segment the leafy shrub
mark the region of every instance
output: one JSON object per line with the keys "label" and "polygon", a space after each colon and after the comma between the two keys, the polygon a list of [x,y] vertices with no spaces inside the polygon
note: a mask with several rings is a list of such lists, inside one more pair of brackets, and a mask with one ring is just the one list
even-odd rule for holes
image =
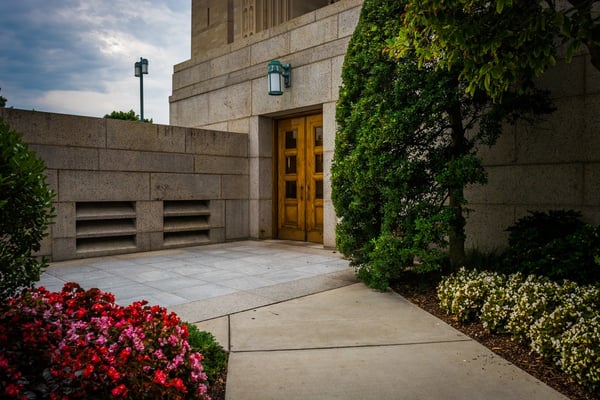
{"label": "leafy shrub", "polygon": [[392,278],[405,270],[427,271],[441,267],[440,256],[448,245],[449,224],[455,220],[456,212],[447,206],[448,187],[456,185],[458,180],[473,182],[483,178],[481,165],[477,162],[472,172],[461,171],[460,177],[447,173],[474,160],[469,151],[471,146],[464,144],[462,154],[453,154],[453,141],[448,131],[450,110],[463,109],[452,105],[458,92],[455,73],[435,72],[418,66],[412,59],[394,60],[384,53],[389,39],[396,36],[402,27],[398,17],[404,10],[405,2],[394,0],[370,0],[364,2],[358,24],[351,39],[342,72],[343,83],[336,111],[339,129],[336,135],[335,157],[332,167],[332,201],[340,218],[336,232],[336,246],[358,266],[358,276],[374,288],[386,288]]}
{"label": "leafy shrub", "polygon": [[600,266],[595,262],[595,258],[600,254],[600,232],[598,228],[585,224],[580,219],[581,213],[571,210],[552,210],[548,212],[532,212],[527,216],[520,219],[513,226],[509,227],[509,246],[504,255],[504,269],[506,273],[519,272],[526,274],[542,275],[554,280],[569,279],[583,284],[597,282],[600,278]]}
{"label": "leafy shrub", "polygon": [[474,269],[494,271],[498,270],[499,266],[502,262],[502,253],[497,250],[487,251],[483,251],[477,248],[473,248],[466,251],[464,265],[468,269]]}
{"label": "leafy shrub", "polygon": [[221,345],[217,342],[212,334],[208,332],[200,330],[195,324],[185,323],[189,332],[188,342],[194,352],[198,352],[204,356],[203,365],[204,371],[206,374],[209,385],[213,384],[219,376],[222,371],[227,367],[228,355]]}
{"label": "leafy shrub", "polygon": [[544,277],[536,277],[532,275],[525,277],[521,274],[505,275],[496,273],[461,270],[444,278],[437,289],[441,308],[455,314],[460,320],[468,320],[478,315],[488,329],[498,332],[509,332],[517,339],[526,343],[536,352],[545,359],[551,361],[576,381],[596,394],[600,394],[600,287],[592,285],[580,286],[573,282],[567,281],[559,284]]}
{"label": "leafy shrub", "polygon": [[360,267],[357,276],[368,285],[379,290],[386,290],[390,281],[398,277],[399,272],[406,268],[407,266],[412,264],[412,255],[407,255],[402,243],[402,239],[394,236],[388,233],[385,233],[377,238],[372,240],[370,248],[372,249],[369,253],[369,263]]}
{"label": "leafy shrub", "polygon": [[331,169],[332,201],[339,219],[336,229],[336,245],[358,268],[358,276],[367,283],[378,288],[387,287],[389,279],[406,270],[425,272],[442,268],[445,263],[459,269],[464,259],[465,224],[464,209],[467,203],[463,190],[467,185],[484,184],[487,180],[481,159],[477,156],[477,145],[483,143],[492,145],[501,133],[504,122],[514,123],[523,117],[550,111],[545,94],[537,91],[528,92],[532,97],[507,94],[501,102],[492,102],[484,95],[470,96],[465,94],[459,71],[460,67],[449,69],[436,69],[432,63],[419,64],[415,54],[409,53],[399,58],[390,53],[389,43],[405,30],[415,29],[401,22],[408,2],[395,0],[364,0],[357,26],[349,43],[342,70],[342,80],[336,110],[337,131],[335,141],[335,152]]}
{"label": "leafy shrub", "polygon": [[16,295],[21,289],[33,287],[34,282],[38,281],[42,270],[47,264],[45,260],[38,260],[32,254],[40,249],[40,243],[45,235],[53,213],[51,205],[53,194],[48,188],[44,176],[45,165],[22,141],[22,134],[12,130],[0,118],[0,300]]}
{"label": "leafy shrub", "polygon": [[95,289],[85,291],[74,283],[67,283],[61,292],[50,292],[42,288],[24,291],[20,296],[10,300],[0,308],[0,398],[81,399],[207,399],[206,375],[203,371],[201,354],[192,351],[187,340],[188,332],[177,316],[158,306],[149,306],[144,302],[137,302],[125,307],[114,304],[114,295]]}

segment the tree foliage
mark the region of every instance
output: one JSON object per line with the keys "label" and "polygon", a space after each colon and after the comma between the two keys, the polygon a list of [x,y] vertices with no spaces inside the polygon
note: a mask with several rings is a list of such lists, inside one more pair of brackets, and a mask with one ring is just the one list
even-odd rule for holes
{"label": "tree foliage", "polygon": [[[131,110],[127,112],[121,111],[113,111],[109,114],[105,114],[104,118],[113,119],[125,120],[132,121],[140,121],[140,116],[136,114],[134,110]],[[152,119],[144,119],[143,123],[144,122],[149,123],[153,123]]]}
{"label": "tree foliage", "polygon": [[7,99],[4,97],[0,95],[0,107],[5,107],[6,105]]}
{"label": "tree foliage", "polygon": [[389,57],[384,51],[390,39],[397,37],[403,28],[399,17],[404,9],[404,2],[396,0],[365,0],[358,25],[351,39],[342,70],[342,79],[336,117],[338,125],[332,169],[332,198],[339,220],[336,238],[339,250],[351,258],[359,268],[358,276],[374,287],[384,288],[397,273],[406,268],[425,270],[440,268],[449,253],[451,264],[459,265],[464,257],[464,186],[485,183],[485,173],[476,152],[476,143],[493,143],[501,132],[502,121],[512,122],[530,113],[548,111],[548,102],[543,92],[531,92],[536,96],[507,96],[501,104],[492,104],[485,94],[478,92],[472,97],[465,94],[458,68],[436,69],[430,64],[419,64],[411,54],[397,59]]}
{"label": "tree foliage", "polygon": [[46,260],[38,260],[33,254],[40,249],[40,242],[46,234],[53,212],[51,203],[53,196],[46,183],[44,173],[45,167],[44,162],[23,143],[21,134],[13,130],[0,119],[0,300],[15,295],[22,289],[30,287],[39,279],[41,271],[46,265]]}
{"label": "tree foliage", "polygon": [[399,57],[413,51],[420,64],[433,63],[438,69],[449,69],[460,66],[460,78],[467,82],[465,91],[473,96],[477,90],[483,90],[496,101],[500,101],[506,92],[526,93],[534,88],[533,79],[542,75],[546,69],[556,63],[556,48],[565,45],[567,61],[583,45],[587,45],[593,64],[600,70],[600,27],[598,23],[598,0],[571,0],[567,1],[547,0],[409,0],[400,19],[404,27],[392,41],[389,50]]}

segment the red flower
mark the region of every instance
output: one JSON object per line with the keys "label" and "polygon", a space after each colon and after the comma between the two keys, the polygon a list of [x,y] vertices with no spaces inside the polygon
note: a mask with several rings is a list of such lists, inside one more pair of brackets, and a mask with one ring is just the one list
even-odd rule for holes
{"label": "red flower", "polygon": [[5,389],[6,394],[10,396],[15,397],[18,395],[19,395],[20,391],[17,385],[10,383]]}
{"label": "red flower", "polygon": [[158,384],[165,385],[166,381],[166,375],[164,372],[164,371],[157,369],[154,374],[154,377],[153,381]]}
{"label": "red flower", "polygon": [[113,381],[116,381],[120,379],[121,377],[121,376],[117,370],[114,367],[110,366],[107,372],[108,377]]}
{"label": "red flower", "polygon": [[119,358],[124,361],[126,361],[130,355],[131,353],[131,348],[124,348],[120,353]]}
{"label": "red flower", "polygon": [[88,364],[84,367],[83,372],[83,376],[87,378],[88,378],[93,374],[94,370],[94,366],[92,364]]}
{"label": "red flower", "polygon": [[185,393],[187,390],[183,381],[181,378],[174,378],[169,382],[169,386],[176,388],[177,390]]}
{"label": "red flower", "polygon": [[127,394],[128,390],[124,384],[121,384],[111,390],[111,394],[115,397],[125,397]]}

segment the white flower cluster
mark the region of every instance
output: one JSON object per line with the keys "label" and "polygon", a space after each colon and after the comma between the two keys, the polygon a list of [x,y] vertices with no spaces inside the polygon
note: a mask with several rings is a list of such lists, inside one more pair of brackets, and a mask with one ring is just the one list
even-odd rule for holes
{"label": "white flower cluster", "polygon": [[527,344],[537,353],[545,359],[553,362],[580,384],[584,385],[593,392],[600,394],[600,286],[579,286],[573,282],[565,281],[561,284],[533,275],[526,277],[520,274],[506,275],[462,269],[443,279],[438,288],[438,294],[441,308],[455,315],[464,322],[478,317],[489,331],[501,333],[509,333],[516,339]]}
{"label": "white flower cluster", "polygon": [[438,297],[440,300],[440,305],[447,313],[455,315],[460,321],[472,321],[480,316],[481,309],[490,292],[493,292],[503,285],[504,279],[498,274],[486,272],[480,272],[473,270],[467,270],[463,267],[458,273],[448,276],[442,280],[438,287]]}

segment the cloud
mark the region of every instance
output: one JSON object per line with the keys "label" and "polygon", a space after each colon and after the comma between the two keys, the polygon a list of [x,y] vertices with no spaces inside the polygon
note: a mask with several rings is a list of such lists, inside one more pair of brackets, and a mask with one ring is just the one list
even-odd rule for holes
{"label": "cloud", "polygon": [[133,64],[141,57],[149,58],[149,74],[144,76],[145,117],[160,123],[168,123],[168,97],[171,92],[171,76],[173,66],[189,58],[190,24],[191,5],[189,0],[158,0],[129,2],[122,0],[109,1],[57,0],[51,1],[21,0],[17,2],[0,2],[0,85],[2,95],[8,98],[8,106],[46,111],[95,116],[102,116],[114,110],[126,111],[133,109],[139,114],[139,80],[133,76]]}

